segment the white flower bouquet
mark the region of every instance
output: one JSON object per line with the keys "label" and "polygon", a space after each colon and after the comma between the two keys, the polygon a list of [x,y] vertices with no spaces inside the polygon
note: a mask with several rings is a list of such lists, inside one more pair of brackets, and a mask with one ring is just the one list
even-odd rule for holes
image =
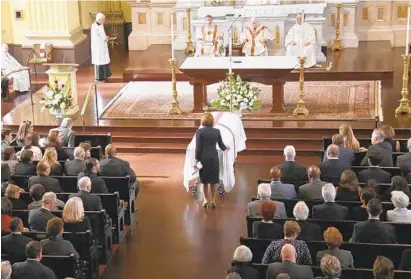
{"label": "white flower bouquet", "polygon": [[63,113],[63,115],[72,107],[72,103],[73,99],[70,90],[67,89],[64,84],[60,84],[56,79],[53,84],[49,83],[47,86],[47,89],[45,93],[45,97],[41,98],[40,102],[42,105],[41,111],[43,112],[47,108],[51,114]]}
{"label": "white flower bouquet", "polygon": [[243,80],[238,74],[235,78],[234,74],[229,74],[226,79],[220,82],[220,86],[217,90],[217,99],[212,102],[212,106],[218,110],[223,111],[230,111],[230,106],[232,101],[232,110],[239,110],[246,109],[250,111],[257,109],[261,107],[261,102],[259,99],[259,95],[261,90],[257,87],[252,87],[250,83]]}

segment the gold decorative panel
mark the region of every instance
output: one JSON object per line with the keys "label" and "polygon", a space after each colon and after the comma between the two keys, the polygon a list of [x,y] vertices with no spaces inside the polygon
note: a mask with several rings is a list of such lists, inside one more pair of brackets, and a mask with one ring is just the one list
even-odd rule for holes
{"label": "gold decorative panel", "polygon": [[361,19],[367,21],[369,20],[369,14],[368,7],[363,7],[361,13]]}
{"label": "gold decorative panel", "polygon": [[185,17],[183,17],[183,30],[187,30],[188,26],[187,18]]}
{"label": "gold decorative panel", "polygon": [[146,13],[138,13],[138,23],[139,25],[143,25],[147,24],[146,21]]}
{"label": "gold decorative panel", "polygon": [[407,17],[407,10],[409,8],[405,5],[399,5],[397,8],[397,18],[400,19],[406,19]]}
{"label": "gold decorative panel", "polygon": [[383,21],[384,19],[384,9],[383,7],[379,7],[378,9],[377,7],[377,20]]}
{"label": "gold decorative panel", "polygon": [[343,25],[344,27],[348,27],[349,21],[349,15],[348,13],[344,13],[343,18]]}
{"label": "gold decorative panel", "polygon": [[159,25],[163,25],[163,13],[156,13],[156,24]]}
{"label": "gold decorative panel", "polygon": [[335,27],[336,17],[336,15],[335,14],[331,14],[330,17],[330,25],[331,27]]}

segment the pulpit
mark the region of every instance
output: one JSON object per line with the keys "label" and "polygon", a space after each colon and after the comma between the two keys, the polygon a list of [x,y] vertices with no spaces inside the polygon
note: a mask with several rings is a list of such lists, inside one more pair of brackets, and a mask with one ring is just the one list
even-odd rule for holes
{"label": "pulpit", "polygon": [[64,114],[68,116],[73,115],[79,110],[77,93],[76,72],[79,65],[77,64],[70,64],[52,63],[42,64],[50,67],[46,72],[49,77],[49,83],[52,84],[57,80],[60,84],[64,84],[66,88],[66,92],[70,93],[73,99],[71,108],[67,110],[68,111]]}

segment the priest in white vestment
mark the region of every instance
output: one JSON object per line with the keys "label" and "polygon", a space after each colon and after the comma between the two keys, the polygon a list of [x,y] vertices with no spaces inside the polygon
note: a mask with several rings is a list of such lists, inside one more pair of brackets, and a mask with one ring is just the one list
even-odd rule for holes
{"label": "priest in white vestment", "polygon": [[109,55],[108,42],[109,38],[106,34],[104,28],[105,16],[101,13],[96,14],[96,21],[92,24],[91,29],[91,47],[92,63],[95,67],[95,81],[104,81],[111,76],[110,59]]}
{"label": "priest in white vestment", "polygon": [[241,42],[244,43],[243,49],[243,53],[247,56],[268,56],[267,42],[273,39],[273,36],[270,30],[265,26],[261,24],[256,17],[251,17],[251,25],[246,26],[243,32],[240,37]]}
{"label": "priest in white vestment", "polygon": [[196,30],[196,51],[195,56],[209,56],[213,57],[217,56],[221,56],[221,50],[223,45],[222,34],[221,30],[219,29],[217,25],[213,24],[213,19],[211,15],[207,15],[205,18],[205,24],[200,28]]}
{"label": "priest in white vestment", "polygon": [[312,25],[303,21],[303,17],[301,13],[299,13],[296,18],[296,22],[289,31],[285,38],[286,56],[302,56],[306,58],[305,63],[306,68],[312,67],[316,65],[316,35],[315,30]]}
{"label": "priest in white vestment", "polygon": [[28,70],[16,71],[24,68],[14,57],[9,54],[8,49],[8,45],[3,43],[2,47],[1,62],[1,71],[3,76],[7,75],[8,79],[13,79],[13,90],[20,92],[25,92],[29,91],[30,87],[30,79]]}

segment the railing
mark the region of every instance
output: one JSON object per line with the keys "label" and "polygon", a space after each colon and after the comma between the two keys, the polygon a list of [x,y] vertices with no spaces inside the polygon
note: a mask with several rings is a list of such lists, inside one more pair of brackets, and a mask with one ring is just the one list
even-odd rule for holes
{"label": "railing", "polygon": [[85,132],[85,113],[89,103],[90,97],[93,87],[94,87],[95,103],[96,118],[97,126],[99,125],[99,115],[98,111],[97,86],[98,82],[96,81],[94,82],[93,82],[89,88],[88,92],[81,111],[82,124],[83,128],[83,135]]}

